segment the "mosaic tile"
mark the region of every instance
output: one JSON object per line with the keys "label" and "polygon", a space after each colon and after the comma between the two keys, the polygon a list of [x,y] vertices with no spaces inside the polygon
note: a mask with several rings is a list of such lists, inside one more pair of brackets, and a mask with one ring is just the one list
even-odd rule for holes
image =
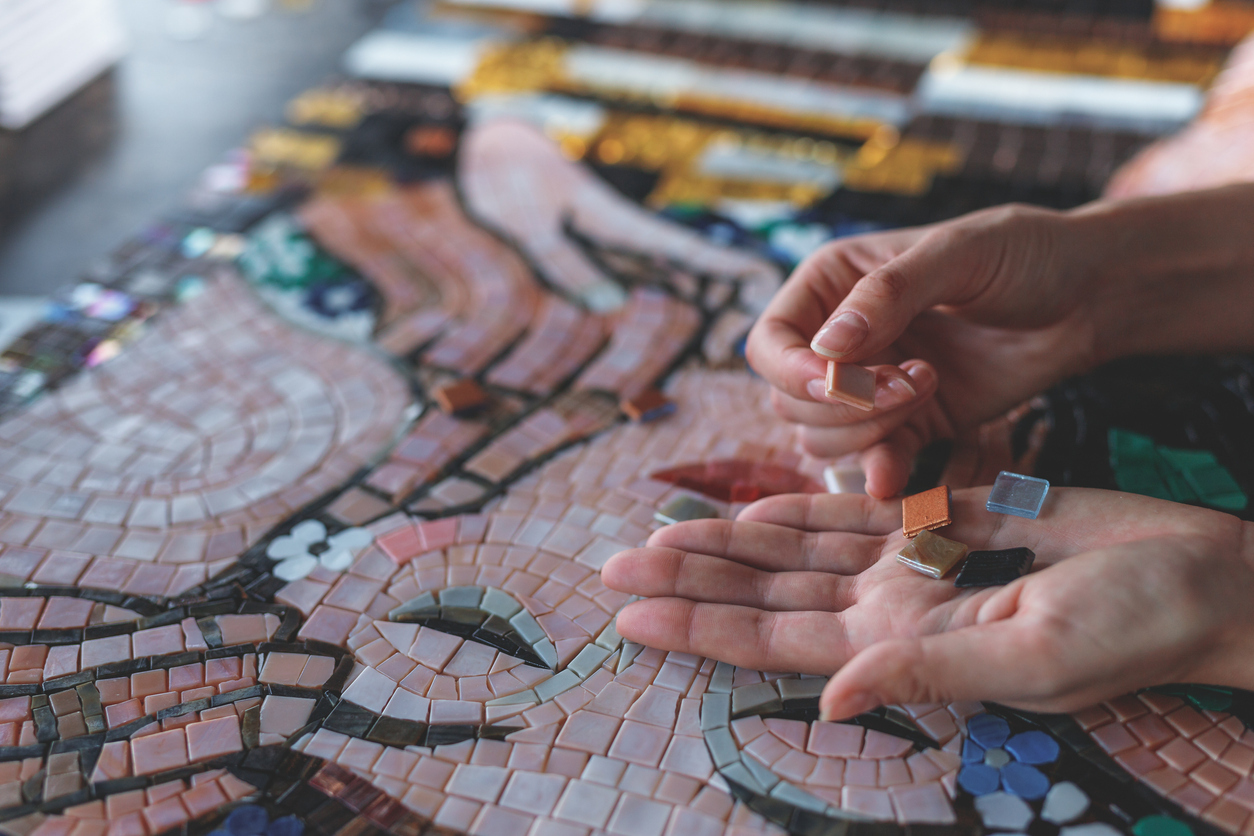
{"label": "mosaic tile", "polygon": [[825,393],[828,397],[861,410],[869,411],[874,408],[875,376],[868,368],[851,364],[828,361],[825,385]]}
{"label": "mosaic tile", "polygon": [[930,530],[922,530],[913,538],[899,554],[897,558],[898,562],[920,573],[936,579],[944,577],[950,570],[967,556],[967,547],[963,544],[935,535]]}
{"label": "mosaic tile", "polygon": [[1033,519],[1038,516],[1046,498],[1049,486],[1048,480],[1003,471],[999,473],[987,500],[987,509],[991,512],[1008,514]]}
{"label": "mosaic tile", "polygon": [[[236,167],[256,193],[328,164],[333,145],[360,169],[325,169],[299,204],[267,194],[201,196],[181,216],[201,219],[193,230],[172,221],[113,259],[118,287],[79,288],[57,304],[74,328],[42,327],[0,359],[0,502],[0,642],[0,817],[19,836],[157,836],[418,833],[647,834],[886,833],[888,828],[1037,829],[1036,816],[1075,835],[1166,836],[1162,818],[1239,833],[1250,820],[1254,747],[1232,692],[1144,693],[1065,717],[988,712],[978,704],[889,707],[840,724],[816,720],[821,679],[752,672],[623,642],[612,620],[627,598],[602,586],[597,573],[612,554],[643,542],[659,521],[728,516],[763,496],[822,491],[827,465],[795,452],[791,430],[772,416],[764,386],[746,375],[739,340],[778,283],[791,228],[750,235],[730,220],[647,211],[575,160],[588,155],[613,174],[613,150],[638,162],[695,130],[665,107],[647,123],[653,142],[627,147],[638,120],[607,108],[598,136],[476,115],[466,128],[459,105],[441,89],[351,81],[293,107],[297,128],[261,134],[252,147],[279,169]],[[942,170],[956,182],[998,164],[1035,183],[1045,144],[1116,142],[1098,129],[1015,126],[928,116],[902,128],[872,192],[899,207]],[[585,22],[587,43],[829,84],[837,78],[908,94],[924,66],[670,28],[658,22]],[[752,136],[792,165],[852,152],[807,137]],[[1205,461],[1176,457],[1182,488],[1223,498],[1234,491]],[[78,358],[45,354],[95,328],[117,344]],[[440,397],[470,384],[486,402],[472,415],[441,412]],[[654,195],[696,191],[690,174],[653,167]],[[982,31],[967,60],[1001,54],[998,37]],[[850,182],[869,188],[875,177],[841,162]],[[1126,152],[1121,145],[1091,165],[1106,173]],[[106,320],[149,324],[131,340]],[[44,396],[10,398],[19,377]],[[885,183],[920,180],[906,199]],[[524,42],[493,60],[537,54]]]}

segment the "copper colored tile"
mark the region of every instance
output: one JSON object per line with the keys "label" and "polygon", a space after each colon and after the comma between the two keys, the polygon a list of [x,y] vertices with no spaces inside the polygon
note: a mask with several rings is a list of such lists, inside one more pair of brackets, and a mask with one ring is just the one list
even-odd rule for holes
{"label": "copper colored tile", "polygon": [[825,390],[827,396],[846,404],[865,411],[871,411],[874,407],[876,376],[874,372],[862,366],[828,361]]}
{"label": "copper colored tile", "polygon": [[437,388],[432,394],[442,411],[449,414],[458,415],[472,412],[484,406],[488,400],[488,395],[474,380],[466,379]]}
{"label": "copper colored tile", "polygon": [[902,502],[903,522],[903,532],[906,537],[913,537],[923,531],[936,529],[952,523],[949,486],[939,486],[930,490],[904,498]]}
{"label": "copper colored tile", "polygon": [[661,417],[675,410],[675,405],[660,391],[651,388],[642,392],[633,398],[624,398],[620,403],[620,410],[631,420],[637,422],[649,421]]}

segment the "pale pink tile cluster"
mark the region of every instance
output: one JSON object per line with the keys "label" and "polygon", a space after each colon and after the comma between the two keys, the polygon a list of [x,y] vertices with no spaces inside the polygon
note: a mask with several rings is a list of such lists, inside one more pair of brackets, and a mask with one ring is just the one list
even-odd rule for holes
{"label": "pale pink tile cluster", "polygon": [[[901,822],[952,823],[956,820],[951,805],[960,758],[955,745],[942,750],[926,749],[915,753],[912,742],[859,726],[829,723],[808,724],[798,721],[754,716],[732,721],[732,733],[747,754],[782,778],[836,807],[879,819],[894,819]],[[957,742],[956,728],[950,739]]]}
{"label": "pale pink tile cluster", "polygon": [[[448,182],[435,182],[395,191],[377,198],[328,198],[315,201],[302,211],[305,221],[321,243],[374,281],[389,304],[379,344],[398,355],[406,354],[438,335],[433,345],[423,351],[420,359],[427,364],[472,376],[530,327],[541,293],[528,268],[513,250],[466,219]],[[432,311],[438,305],[439,317]]]}
{"label": "pale pink tile cluster", "polygon": [[162,314],[151,331],[110,362],[81,375],[0,425],[0,573],[35,583],[103,588],[139,595],[177,594],[221,571],[276,524],[323,493],[337,487],[388,443],[411,398],[402,379],[372,353],[314,337],[277,321],[239,281],[224,274],[212,280],[203,296]]}
{"label": "pale pink tile cluster", "polygon": [[687,346],[700,324],[700,315],[694,307],[660,291],[643,289],[633,292],[612,333],[609,346],[581,374],[574,385],[576,389],[592,389],[612,392],[622,397],[631,398],[650,387]]}
{"label": "pale pink tile cluster", "polygon": [[1195,815],[1231,833],[1254,834],[1254,734],[1237,718],[1226,713],[1197,710],[1174,697],[1149,692],[1113,700],[1074,714],[1075,718],[1107,754],[1141,781]]}

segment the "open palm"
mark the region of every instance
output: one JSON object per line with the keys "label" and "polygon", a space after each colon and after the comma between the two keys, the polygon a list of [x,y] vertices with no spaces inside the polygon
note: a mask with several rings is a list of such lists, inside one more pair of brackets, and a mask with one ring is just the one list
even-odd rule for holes
{"label": "open palm", "polygon": [[607,586],[649,598],[621,611],[617,628],[626,638],[663,649],[690,652],[757,669],[838,675],[829,683],[822,705],[835,716],[850,716],[882,703],[993,699],[1024,708],[1057,710],[1074,708],[1139,687],[1173,680],[1236,684],[1230,661],[1248,629],[1254,570],[1242,555],[1252,539],[1247,526],[1229,515],[1116,492],[1070,489],[1052,491],[1043,516],[1035,521],[986,512],[987,488],[954,492],[954,523],[939,533],[983,550],[1027,546],[1037,554],[1035,572],[1007,586],[964,591],[916,573],[894,560],[903,545],[900,504],[851,495],[781,496],[750,505],[737,521],[699,521],[666,527],[651,536],[648,547],[618,554],[602,571]]}

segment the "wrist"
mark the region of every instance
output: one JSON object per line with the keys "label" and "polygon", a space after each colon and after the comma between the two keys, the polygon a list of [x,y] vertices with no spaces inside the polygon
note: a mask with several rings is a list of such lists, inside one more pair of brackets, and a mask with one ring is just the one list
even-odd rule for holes
{"label": "wrist", "polygon": [[[1245,594],[1239,594],[1240,600],[1217,625],[1217,634],[1209,643],[1209,653],[1203,652],[1202,674],[1193,681],[1254,691],[1254,613],[1245,603]],[[1240,520],[1239,555],[1237,570],[1254,586],[1254,523]],[[1243,585],[1235,578],[1231,578],[1232,583],[1239,588]]]}
{"label": "wrist", "polygon": [[1141,354],[1237,351],[1254,347],[1248,323],[1254,312],[1254,241],[1248,233],[1248,219],[1254,212],[1254,187],[1242,185],[1194,193],[1116,201],[1097,201],[1066,213],[1069,238],[1076,251],[1073,259],[1095,334],[1095,355],[1099,362]]}

